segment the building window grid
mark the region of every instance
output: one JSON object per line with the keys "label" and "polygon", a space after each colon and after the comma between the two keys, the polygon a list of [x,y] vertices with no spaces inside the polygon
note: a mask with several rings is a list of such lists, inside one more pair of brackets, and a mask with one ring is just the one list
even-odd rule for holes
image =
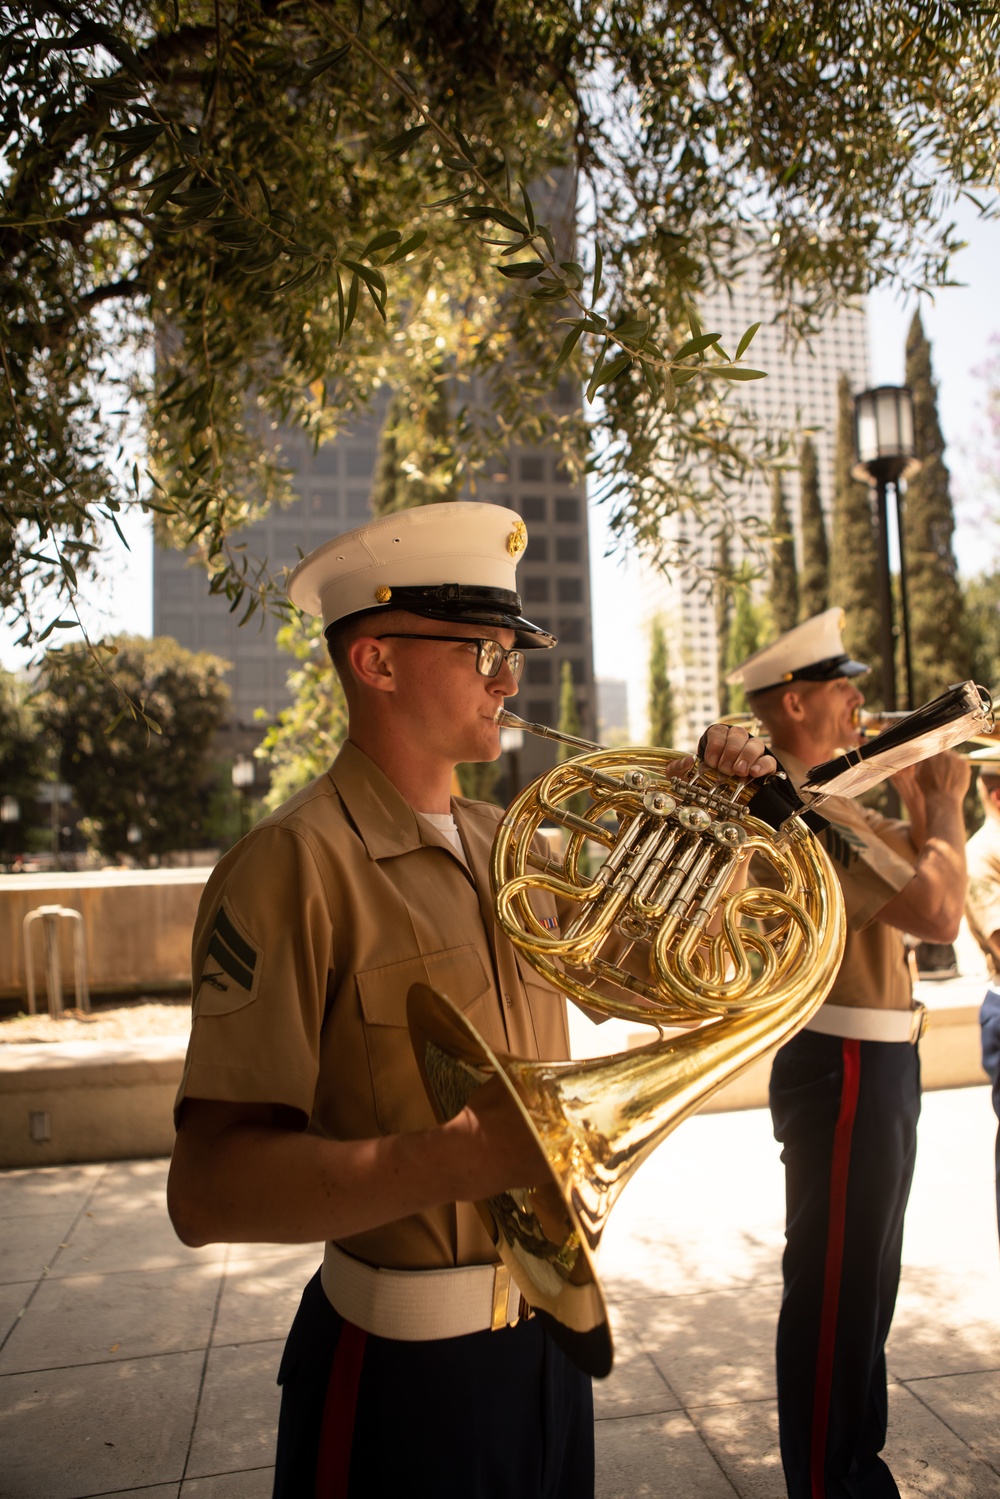
{"label": "building window grid", "polygon": [[[300,554],[320,543],[335,522],[359,523],[369,516],[368,489],[340,480],[339,453],[345,453],[344,469],[356,480],[365,465],[371,473],[375,460],[366,465],[363,452],[347,463],[346,450],[332,445],[328,451],[304,454],[297,477],[303,489],[294,505],[248,529],[247,538],[261,555],[283,553],[279,560],[292,566]],[[231,623],[227,614],[220,620],[216,611],[226,603],[193,587],[193,575],[179,554],[165,554],[156,565],[158,629],[173,625],[172,634],[195,650],[201,648],[200,621],[211,618],[228,633]],[[493,502],[525,512],[524,500],[534,501],[536,527],[560,526],[562,538],[575,523],[581,535],[559,561],[563,600],[589,610],[589,573],[586,563],[586,515],[581,495],[525,495],[512,505],[509,494],[496,494]],[[247,667],[252,659],[240,648],[243,638],[229,632],[225,641],[214,631],[217,651],[234,659],[234,668],[227,675],[233,690],[232,717],[249,726],[258,707],[272,714],[289,701],[284,679],[292,663],[278,658],[268,691],[263,684],[265,661],[250,670],[250,680],[260,685],[247,686]],[[593,686],[589,657],[591,634],[586,613],[559,618],[568,644],[587,648],[587,658],[575,660],[574,675],[579,684]],[[164,608],[172,577],[184,591],[178,602],[186,606],[183,615],[170,616]],[[552,461],[549,483],[570,484],[574,481]],[[536,560],[545,565],[538,546],[549,538],[536,532],[532,539]],[[530,616],[544,628],[551,628],[551,622],[533,609]],[[289,552],[293,517],[299,520],[294,551]],[[274,530],[275,520],[283,522],[280,549]],[[547,598],[553,591],[549,576],[541,580]],[[577,560],[565,554],[577,550]],[[553,721],[551,711],[541,719]],[[523,578],[522,594],[530,580]]]}

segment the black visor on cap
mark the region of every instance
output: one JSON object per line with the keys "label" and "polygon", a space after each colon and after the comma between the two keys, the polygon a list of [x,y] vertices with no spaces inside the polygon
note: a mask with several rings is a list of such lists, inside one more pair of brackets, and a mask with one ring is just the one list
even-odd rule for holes
{"label": "black visor on cap", "polygon": [[752,689],[751,696],[786,686],[793,680],[818,681],[833,680],[842,676],[851,677],[867,673],[870,669],[867,665],[856,661],[845,654],[841,654],[805,666],[788,673],[779,680],[765,687]]}
{"label": "black visor on cap", "polygon": [[832,680],[841,676],[849,677],[863,674],[870,670],[868,666],[852,659],[845,654],[841,654],[793,671],[793,679],[820,681]]}
{"label": "black visor on cap", "polygon": [[[516,592],[492,587],[452,584],[392,588],[388,601],[372,609],[361,611],[345,618],[402,610],[426,618],[458,623],[483,624],[515,631],[515,645],[521,649],[550,648],[556,644],[556,637],[521,615],[521,598]],[[336,621],[327,628],[326,634],[344,624],[346,619]]]}

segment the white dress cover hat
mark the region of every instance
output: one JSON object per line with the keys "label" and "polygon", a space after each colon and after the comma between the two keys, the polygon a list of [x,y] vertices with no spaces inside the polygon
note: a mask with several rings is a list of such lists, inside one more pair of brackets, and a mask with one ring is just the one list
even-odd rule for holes
{"label": "white dress cover hat", "polygon": [[821,681],[868,672],[868,666],[852,659],[844,649],[842,638],[844,611],[836,606],[811,617],[750,656],[727,676],[728,684],[740,684],[748,694],[766,691],[797,679]]}
{"label": "white dress cover hat", "polygon": [[357,614],[402,610],[432,619],[492,625],[514,630],[519,648],[553,647],[556,637],[523,617],[516,587],[515,566],[527,547],[527,530],[518,513],[490,503],[449,501],[393,512],[328,541],[303,558],[289,576],[288,593],[292,603],[309,615],[322,615],[324,630]]}

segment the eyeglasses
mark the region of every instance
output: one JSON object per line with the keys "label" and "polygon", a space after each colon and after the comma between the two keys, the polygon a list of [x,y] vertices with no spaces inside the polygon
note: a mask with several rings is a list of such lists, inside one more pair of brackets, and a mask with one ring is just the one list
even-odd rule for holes
{"label": "eyeglasses", "polygon": [[488,638],[462,637],[404,632],[390,632],[373,638],[380,639],[412,639],[475,644],[477,648],[476,670],[482,677],[495,678],[505,661],[515,682],[519,681],[524,667],[524,652],[519,649],[505,649],[498,641]]}

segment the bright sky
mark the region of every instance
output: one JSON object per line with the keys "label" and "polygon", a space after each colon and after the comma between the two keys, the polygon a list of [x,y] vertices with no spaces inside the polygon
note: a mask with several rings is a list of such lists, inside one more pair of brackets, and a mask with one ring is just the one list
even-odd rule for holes
{"label": "bright sky", "polygon": [[[939,384],[939,413],[948,448],[945,456],[951,470],[957,518],[956,553],[961,571],[967,575],[989,568],[1000,554],[1000,528],[993,519],[982,519],[981,484],[976,475],[977,428],[981,428],[984,385],[974,374],[990,356],[992,339],[1000,339],[1000,221],[980,221],[970,209],[960,215],[961,231],[969,243],[954,260],[954,275],[961,284],[944,290],[923,303],[924,326],[932,345],[934,371]],[[111,549],[108,582],[85,596],[83,604],[87,622],[96,634],[120,630],[143,634],[151,631],[151,540],[147,529],[136,521],[126,529],[132,550],[125,555],[117,542]],[[608,540],[600,512],[592,515],[591,541],[595,626],[595,671],[600,676],[621,676],[621,649],[637,616],[635,587],[620,560],[604,556]],[[915,302],[900,303],[891,293],[878,293],[869,301],[870,376],[873,384],[902,384],[906,333]],[[9,668],[23,664],[25,654],[14,649],[14,631],[0,626],[0,661]]]}

